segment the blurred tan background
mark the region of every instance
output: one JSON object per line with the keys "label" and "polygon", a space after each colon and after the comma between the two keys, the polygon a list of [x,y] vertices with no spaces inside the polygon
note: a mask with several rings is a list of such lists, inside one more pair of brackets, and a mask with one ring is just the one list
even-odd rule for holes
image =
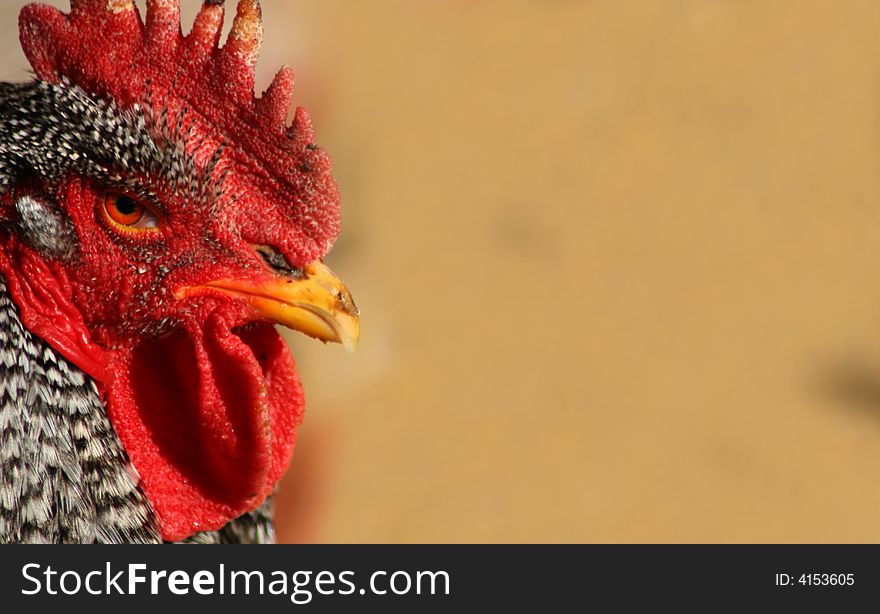
{"label": "blurred tan background", "polygon": [[[344,199],[344,232],[329,262],[348,283],[363,313],[363,342],[357,357],[303,338],[293,338],[310,406],[293,466],[279,498],[281,538],[290,542],[605,542],[880,541],[880,3],[871,1],[569,0],[264,0],[266,44],[259,71],[262,85],[283,62],[298,71],[297,102],[311,109],[321,143],[334,157]],[[13,21],[21,2],[2,1],[2,79],[26,79]],[[198,2],[183,0],[187,28]]]}

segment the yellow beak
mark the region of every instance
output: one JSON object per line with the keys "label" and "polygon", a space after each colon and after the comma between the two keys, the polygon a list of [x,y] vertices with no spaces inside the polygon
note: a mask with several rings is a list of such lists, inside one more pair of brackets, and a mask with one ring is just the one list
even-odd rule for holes
{"label": "yellow beak", "polygon": [[251,307],[256,314],[325,342],[338,342],[352,352],[359,342],[359,312],[348,290],[339,278],[323,263],[316,261],[304,268],[302,278],[284,277],[279,276],[259,282],[231,279],[216,280],[200,286],[187,287],[178,293],[179,297],[201,293],[205,290],[211,290],[232,296]]}

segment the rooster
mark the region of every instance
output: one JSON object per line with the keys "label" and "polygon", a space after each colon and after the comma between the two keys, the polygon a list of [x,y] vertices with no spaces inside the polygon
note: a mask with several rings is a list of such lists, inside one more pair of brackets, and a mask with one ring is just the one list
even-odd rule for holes
{"label": "rooster", "polygon": [[21,43],[36,75],[32,82],[0,85],[0,542],[121,543],[192,542],[196,543],[272,542],[271,496],[291,457],[305,402],[293,359],[274,325],[278,323],[324,341],[355,345],[359,335],[358,312],[346,287],[322,262],[339,232],[339,196],[327,154],[315,144],[311,121],[301,107],[287,124],[294,79],[284,67],[261,97],[254,96],[254,67],[263,34],[258,0],[240,0],[228,40],[220,47],[224,0],[205,0],[188,36],[181,33],[178,0],[147,0],[144,19],[132,0],[71,0],[69,15],[45,5],[27,5],[20,14]]}

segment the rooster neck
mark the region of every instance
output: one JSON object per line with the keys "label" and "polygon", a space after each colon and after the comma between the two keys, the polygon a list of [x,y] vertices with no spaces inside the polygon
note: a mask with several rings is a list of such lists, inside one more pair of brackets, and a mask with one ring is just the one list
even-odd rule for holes
{"label": "rooster neck", "polygon": [[[26,329],[0,275],[0,543],[159,543],[161,539],[155,516],[142,490],[93,381],[77,367],[62,357],[47,342]],[[218,531],[198,533],[183,541],[190,543],[265,543],[274,541],[270,503],[268,499],[261,507],[238,518]]]}
{"label": "rooster neck", "polygon": [[0,542],[148,543],[159,541],[154,515],[130,467],[127,457],[107,415],[94,383],[75,366],[56,353],[48,344],[25,328],[0,277]]}

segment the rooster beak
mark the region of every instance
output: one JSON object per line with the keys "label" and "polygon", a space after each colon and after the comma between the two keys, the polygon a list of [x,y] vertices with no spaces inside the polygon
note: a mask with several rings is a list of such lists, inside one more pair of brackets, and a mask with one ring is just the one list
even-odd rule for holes
{"label": "rooster beak", "polygon": [[230,279],[221,279],[202,285],[187,288],[177,294],[182,296],[200,294],[205,290],[217,291],[235,298],[249,306],[257,315],[326,342],[338,342],[352,352],[359,342],[359,312],[347,288],[331,269],[318,260],[306,266],[297,276],[279,276],[266,280],[254,281]]}

